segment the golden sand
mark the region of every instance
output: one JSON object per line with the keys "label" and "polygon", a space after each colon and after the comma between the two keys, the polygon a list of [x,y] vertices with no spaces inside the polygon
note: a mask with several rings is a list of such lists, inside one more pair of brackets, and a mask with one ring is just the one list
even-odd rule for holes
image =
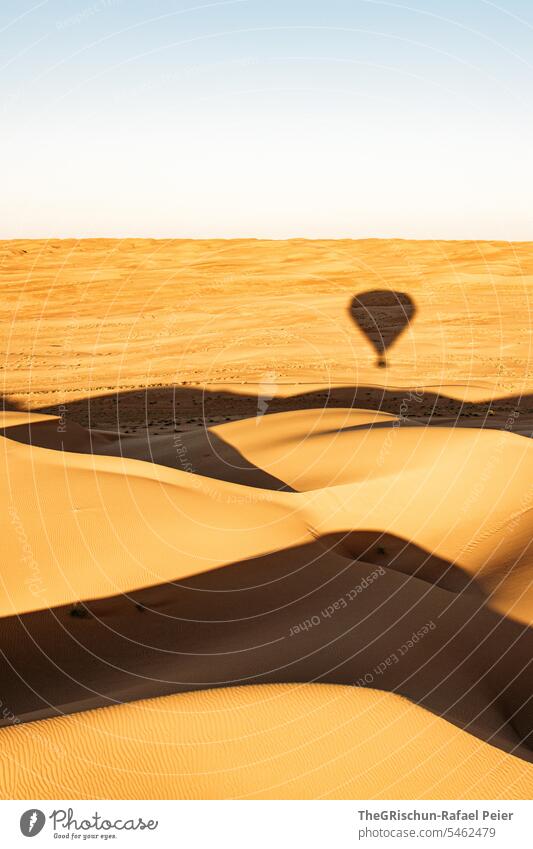
{"label": "golden sand", "polygon": [[[5,757],[1,791],[5,797],[153,798],[529,798],[533,787],[531,686],[533,530],[530,282],[533,275],[533,245],[459,242],[86,241],[2,243],[3,299],[2,361],[5,408],[1,423],[1,550],[0,613],[3,618],[4,720],[16,724],[0,730]],[[404,328],[386,308],[376,313],[389,345],[386,369],[353,307],[354,295],[376,290],[405,293],[417,308]],[[390,658],[429,622],[434,624],[397,662]]]}

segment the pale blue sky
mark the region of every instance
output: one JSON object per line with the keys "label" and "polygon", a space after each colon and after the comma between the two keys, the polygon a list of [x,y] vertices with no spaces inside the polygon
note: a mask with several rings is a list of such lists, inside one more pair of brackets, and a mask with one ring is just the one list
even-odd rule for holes
{"label": "pale blue sky", "polygon": [[37,236],[314,237],[533,238],[532,194],[533,8],[530,0],[413,0],[403,3],[368,0],[239,0],[217,3],[198,0],[32,0],[4,0],[0,6],[0,104],[2,119],[2,210],[0,237]]}

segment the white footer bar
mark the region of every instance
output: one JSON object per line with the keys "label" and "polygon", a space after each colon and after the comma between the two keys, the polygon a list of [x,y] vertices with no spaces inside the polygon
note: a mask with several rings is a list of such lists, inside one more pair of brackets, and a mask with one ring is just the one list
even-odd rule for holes
{"label": "white footer bar", "polygon": [[47,801],[0,801],[3,845],[43,847],[68,845],[134,847],[144,846],[222,849],[279,849],[302,846],[306,849],[404,847],[468,847],[483,846],[492,849],[532,846],[533,802],[482,801],[478,802],[444,801],[421,802],[313,801]]}

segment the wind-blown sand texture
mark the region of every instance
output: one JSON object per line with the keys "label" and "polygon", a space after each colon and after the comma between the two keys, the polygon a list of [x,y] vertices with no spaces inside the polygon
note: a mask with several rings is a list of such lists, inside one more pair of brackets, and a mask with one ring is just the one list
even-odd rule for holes
{"label": "wind-blown sand texture", "polygon": [[530,299],[533,244],[373,241],[308,242],[88,240],[1,243],[3,407],[0,425],[1,506],[0,661],[2,681],[2,795],[17,798],[529,798],[533,789],[533,442]]}

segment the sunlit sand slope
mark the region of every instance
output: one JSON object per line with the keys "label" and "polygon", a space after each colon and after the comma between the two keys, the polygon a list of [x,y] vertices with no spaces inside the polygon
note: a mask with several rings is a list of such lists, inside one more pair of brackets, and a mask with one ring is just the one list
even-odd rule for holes
{"label": "sunlit sand slope", "polygon": [[276,685],[211,691],[151,700],[0,730],[2,752],[0,793],[3,797],[30,798],[174,798],[185,799],[244,798],[485,799],[529,799],[533,785],[533,766],[485,744],[400,697],[375,691],[324,685]]}

